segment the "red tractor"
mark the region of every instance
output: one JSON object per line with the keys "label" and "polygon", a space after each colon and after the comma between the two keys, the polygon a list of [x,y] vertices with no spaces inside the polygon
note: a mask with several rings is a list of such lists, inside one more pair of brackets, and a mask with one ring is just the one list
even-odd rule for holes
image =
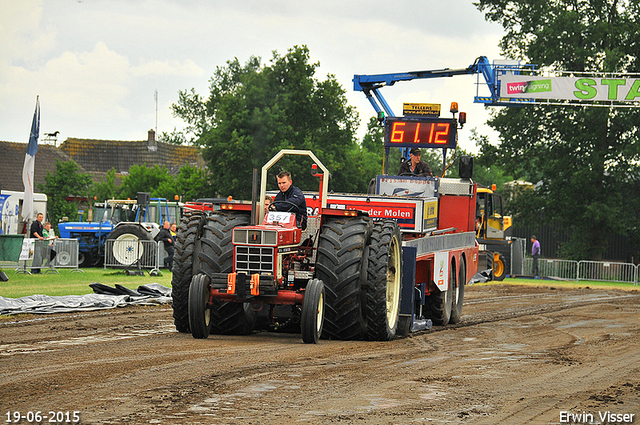
{"label": "red tractor", "polygon": [[[247,334],[258,328],[281,328],[300,329],[304,343],[317,343],[319,338],[387,340],[430,326],[430,322],[445,324],[460,320],[464,286],[477,269],[478,251],[474,235],[475,184],[468,179],[440,179],[428,183],[439,187],[439,191],[418,197],[390,197],[383,193],[375,195],[327,195],[329,171],[310,151],[283,150],[263,166],[260,200],[265,199],[267,170],[285,154],[310,156],[321,172],[316,171],[320,184],[319,192],[306,194],[309,227],[303,231],[296,227],[294,211],[264,213],[262,202],[224,201],[216,204],[204,202],[188,203],[178,232],[172,282],[175,326],[180,332],[191,332],[195,338],[207,338],[209,334]],[[412,177],[397,177],[392,184],[416,183]],[[379,192],[387,190],[384,179],[379,179]]]}

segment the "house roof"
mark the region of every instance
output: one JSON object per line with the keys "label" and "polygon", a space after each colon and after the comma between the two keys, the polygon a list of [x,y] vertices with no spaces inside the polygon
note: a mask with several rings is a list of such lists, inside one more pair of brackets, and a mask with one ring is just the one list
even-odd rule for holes
{"label": "house roof", "polygon": [[[57,147],[39,142],[35,161],[35,173],[36,192],[39,184],[44,184],[44,178],[48,172],[55,173],[56,159],[64,162],[72,160],[78,164],[81,171],[90,173],[94,181],[102,181],[111,169],[115,169],[118,178],[127,173],[132,165],[165,166],[171,174],[177,174],[182,166],[186,164],[201,167],[206,166],[198,147],[176,145],[155,141],[155,132],[151,130],[147,141],[122,141],[69,138],[61,145]],[[23,191],[22,172],[28,143],[0,142],[0,188],[4,190]]]}
{"label": "house roof", "polygon": [[[0,186],[2,190],[23,191],[24,187],[22,180],[22,175],[27,149],[27,143],[11,142],[0,141]],[[34,172],[35,190],[39,192],[38,184],[45,184],[44,176],[48,173],[55,174],[56,160],[65,162],[71,159],[68,155],[54,146],[40,143],[35,158]]]}
{"label": "house roof", "polygon": [[59,148],[90,173],[105,173],[113,169],[118,173],[127,173],[132,165],[165,166],[173,174],[177,174],[180,168],[186,164],[203,167],[204,163],[200,151],[197,147],[176,145],[155,141],[154,135],[150,134],[148,141],[123,141],[68,138]]}

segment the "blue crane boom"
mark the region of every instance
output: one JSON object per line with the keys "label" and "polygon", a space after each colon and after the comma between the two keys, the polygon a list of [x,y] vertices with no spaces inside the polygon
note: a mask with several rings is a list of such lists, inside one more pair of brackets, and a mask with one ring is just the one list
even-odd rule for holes
{"label": "blue crane boom", "polygon": [[508,72],[518,74],[523,70],[534,70],[533,65],[508,64],[492,65],[486,56],[480,56],[468,68],[431,70],[400,73],[365,75],[353,75],[354,91],[362,91],[370,102],[377,113],[384,112],[386,116],[395,116],[390,107],[378,89],[387,86],[391,86],[400,81],[408,81],[416,79],[451,77],[459,75],[467,75],[482,74],[491,96],[474,96],[474,103],[481,103],[491,106],[513,106],[514,104],[531,103],[533,99],[518,99],[512,98],[504,99],[499,97],[499,82],[497,76]]}

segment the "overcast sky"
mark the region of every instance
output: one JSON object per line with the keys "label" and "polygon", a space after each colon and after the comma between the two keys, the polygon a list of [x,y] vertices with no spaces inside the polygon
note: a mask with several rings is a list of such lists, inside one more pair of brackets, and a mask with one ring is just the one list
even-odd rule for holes
{"label": "overcast sky", "polygon": [[[217,67],[236,57],[244,64],[251,55],[260,56],[266,64],[276,49],[281,55],[294,45],[308,45],[313,60],[321,64],[316,78],[323,80],[332,73],[346,90],[349,103],[358,109],[361,120],[360,136],[374,111],[362,93],[353,91],[352,75],[467,67],[480,55],[499,60],[498,42],[504,32],[499,25],[487,22],[470,0],[371,0],[367,1],[331,0],[154,0],[0,0],[0,140],[27,143],[37,94],[41,105],[41,142],[45,134],[60,130],[59,143],[69,137],[114,140],[145,140],[148,130],[156,127],[156,103],[154,93],[158,92],[157,128],[160,133],[184,127],[183,121],[172,117],[170,106],[177,101],[179,90],[192,89],[206,97],[208,93],[208,81]],[[468,124],[460,135],[461,148],[476,150],[468,138],[473,127],[493,137],[484,123],[489,117],[483,106],[472,103],[476,90],[476,75],[449,78],[409,81],[381,90],[397,116],[402,114],[402,102],[442,103],[443,116],[448,116],[449,103],[456,100],[468,115]],[[488,93],[483,86],[479,94]]]}

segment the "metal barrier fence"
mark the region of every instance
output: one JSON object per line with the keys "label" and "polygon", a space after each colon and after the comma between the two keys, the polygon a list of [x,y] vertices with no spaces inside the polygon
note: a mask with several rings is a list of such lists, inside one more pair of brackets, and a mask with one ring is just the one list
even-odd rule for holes
{"label": "metal barrier fence", "polygon": [[113,268],[137,268],[138,266],[142,269],[158,269],[158,243],[152,240],[124,239],[109,240],[105,241],[105,251],[104,268],[110,267]]}
{"label": "metal barrier fence", "polygon": [[[52,272],[57,273],[57,269],[62,268],[70,268],[74,271],[83,272],[78,267],[78,259],[79,241],[76,239],[67,239],[59,238],[52,241],[46,241],[34,239],[25,239],[23,238],[19,240],[19,245],[12,246],[10,250],[4,252],[0,258],[0,267],[13,267],[17,272],[28,273],[38,270],[46,272]],[[24,253],[23,252],[23,241],[27,241]],[[28,243],[32,240],[32,246]]]}
{"label": "metal barrier fence", "polygon": [[637,284],[638,267],[631,263],[600,262],[590,261],[580,261],[578,267],[577,280],[611,281],[632,283]]}
{"label": "metal barrier fence", "polygon": [[[578,262],[570,260],[550,259],[538,259],[538,275],[542,277],[553,277],[563,279],[577,280],[577,272]],[[533,259],[529,257],[525,259],[524,266],[524,275],[533,275],[532,271]]]}
{"label": "metal barrier fence", "polygon": [[[579,280],[600,281],[631,283],[638,286],[640,276],[639,271],[640,265],[637,266],[631,263],[606,262],[602,261],[589,261],[585,260],[579,261],[552,259],[538,259],[539,277],[553,277],[563,279],[579,281]],[[524,260],[523,275],[531,275],[533,259],[529,257]]]}
{"label": "metal barrier fence", "polygon": [[53,268],[71,268],[80,272],[79,265],[79,243],[78,239],[72,238],[67,239],[65,238],[57,238],[53,243],[52,247],[50,247],[49,252],[54,251],[56,256],[50,261]]}

